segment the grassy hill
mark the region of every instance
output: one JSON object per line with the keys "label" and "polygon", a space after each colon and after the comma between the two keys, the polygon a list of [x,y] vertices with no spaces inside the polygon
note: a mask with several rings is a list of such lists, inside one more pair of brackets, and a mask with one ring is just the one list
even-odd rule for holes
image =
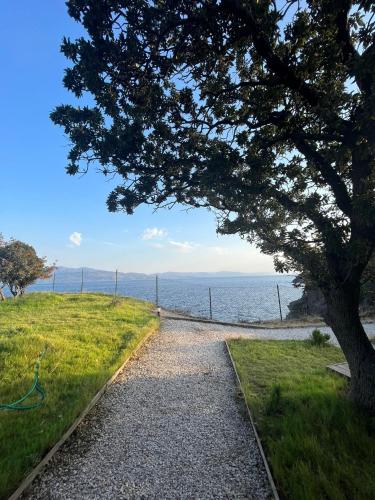
{"label": "grassy hill", "polygon": [[0,498],[4,498],[15,489],[25,475],[55,443],[85,407],[99,389],[131,354],[139,343],[149,332],[158,328],[158,320],[152,315],[151,304],[131,299],[119,299],[114,302],[111,296],[99,294],[50,294],[38,293],[0,303],[0,404],[15,401],[27,392],[33,381],[35,363],[40,353],[46,350],[40,369],[40,381],[47,394],[42,407],[27,411],[0,410]]}

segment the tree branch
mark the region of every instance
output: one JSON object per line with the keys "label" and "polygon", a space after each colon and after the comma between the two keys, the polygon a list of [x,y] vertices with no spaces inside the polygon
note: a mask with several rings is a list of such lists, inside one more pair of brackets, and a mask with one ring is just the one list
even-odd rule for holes
{"label": "tree branch", "polygon": [[278,78],[268,78],[266,79],[260,79],[256,80],[239,82],[238,84],[234,84],[228,87],[224,88],[219,91],[215,92],[209,91],[205,91],[202,96],[209,96],[218,97],[226,93],[231,92],[243,88],[259,86],[274,86],[283,82]]}
{"label": "tree branch", "polygon": [[319,170],[325,181],[331,188],[335,196],[337,204],[341,211],[348,216],[350,216],[352,212],[352,202],[344,182],[343,181],[338,173],[330,164],[313,146],[297,133],[291,136],[295,144],[299,151],[304,155],[307,160],[312,162],[319,167]]}
{"label": "tree branch", "polygon": [[270,70],[274,72],[286,86],[292,90],[297,91],[306,102],[325,120],[328,125],[340,130],[346,135],[350,130],[350,123],[331,111],[328,107],[325,107],[323,113],[321,104],[324,102],[328,103],[329,100],[327,96],[313,87],[298,76],[292,66],[282,59],[276,54],[252,12],[250,7],[245,6],[240,0],[224,0],[222,5],[232,13],[235,12],[247,25],[255,47],[258,53],[266,62]]}

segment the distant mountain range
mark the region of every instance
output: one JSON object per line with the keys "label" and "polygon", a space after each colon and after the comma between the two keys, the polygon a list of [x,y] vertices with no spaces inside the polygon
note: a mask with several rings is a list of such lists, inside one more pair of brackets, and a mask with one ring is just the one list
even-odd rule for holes
{"label": "distant mountain range", "polygon": [[[86,280],[104,281],[113,280],[115,272],[100,270],[86,267],[80,268],[73,268],[61,266],[58,266],[55,272],[57,279],[69,282],[80,281],[82,272]],[[158,276],[163,279],[199,278],[226,277],[235,277],[248,276],[265,273],[246,273],[222,271],[224,272],[170,272],[158,273]],[[155,277],[155,274],[136,273],[130,272],[128,273],[118,272],[118,279],[137,280],[145,280]]]}
{"label": "distant mountain range", "polygon": [[[77,281],[81,280],[82,271],[85,278],[88,279],[98,281],[106,281],[114,279],[115,272],[94,269],[94,268],[85,267],[81,268],[73,268],[61,266],[57,266],[55,273],[57,279],[70,282]],[[141,279],[139,280],[150,278],[150,276],[146,274],[140,273],[124,273],[118,272],[118,278],[131,280],[136,279]]]}

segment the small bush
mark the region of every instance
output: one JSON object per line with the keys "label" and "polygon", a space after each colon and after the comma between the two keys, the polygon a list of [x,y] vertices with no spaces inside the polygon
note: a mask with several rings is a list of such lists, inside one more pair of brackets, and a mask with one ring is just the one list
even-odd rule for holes
{"label": "small bush", "polygon": [[319,329],[315,329],[312,333],[309,340],[310,340],[311,344],[315,346],[326,346],[330,338],[330,336],[331,335],[322,333]]}

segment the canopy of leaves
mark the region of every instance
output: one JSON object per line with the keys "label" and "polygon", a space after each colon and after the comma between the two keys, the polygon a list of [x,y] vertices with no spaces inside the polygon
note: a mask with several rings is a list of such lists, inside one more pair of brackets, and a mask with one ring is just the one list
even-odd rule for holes
{"label": "canopy of leaves", "polygon": [[14,240],[6,243],[4,241],[0,248],[0,281],[1,287],[8,286],[12,294],[16,296],[24,293],[26,287],[32,284],[38,279],[45,279],[49,277],[53,271],[53,267],[46,266],[46,259],[38,257],[33,247],[20,241]]}
{"label": "canopy of leaves", "polygon": [[93,107],[59,106],[52,114],[53,121],[64,128],[72,143],[67,170],[71,174],[86,170],[93,162],[107,175],[117,174],[121,181],[108,198],[108,209],[131,212],[141,203],[169,205],[175,202],[214,208],[219,218],[219,230],[225,233],[238,233],[257,244],[263,252],[282,255],[278,269],[308,269],[322,287],[329,283],[358,280],[373,251],[375,240],[375,20],[374,2],[367,0],[287,0],[282,2],[266,0],[68,0],[67,5],[71,16],[86,28],[88,36],[75,40],[63,39],[62,51],[72,64],[66,71],[64,83],[78,98],[89,92],[96,101]]}

